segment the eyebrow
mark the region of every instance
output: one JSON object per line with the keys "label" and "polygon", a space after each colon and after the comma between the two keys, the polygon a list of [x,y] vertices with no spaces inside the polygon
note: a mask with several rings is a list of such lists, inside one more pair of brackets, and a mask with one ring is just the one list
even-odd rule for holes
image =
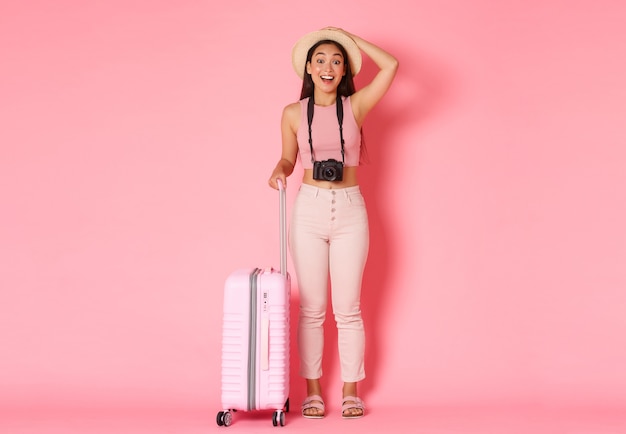
{"label": "eyebrow", "polygon": [[[339,57],[343,58],[343,56],[341,52],[336,52],[330,55],[333,56],[341,56]],[[315,54],[315,56],[324,55],[329,55],[325,52],[321,51]]]}

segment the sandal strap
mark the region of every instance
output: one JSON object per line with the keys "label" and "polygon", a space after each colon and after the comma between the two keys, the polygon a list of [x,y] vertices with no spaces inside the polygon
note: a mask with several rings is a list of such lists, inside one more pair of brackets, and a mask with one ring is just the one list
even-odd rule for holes
{"label": "sandal strap", "polygon": [[307,397],[304,401],[302,405],[302,411],[307,410],[313,408],[323,411],[325,410],[325,405],[323,400],[321,396],[317,395],[312,395]]}
{"label": "sandal strap", "polygon": [[354,396],[347,396],[343,398],[342,409],[342,413],[349,409],[359,409],[363,411],[365,409],[365,405],[363,401],[359,398]]}

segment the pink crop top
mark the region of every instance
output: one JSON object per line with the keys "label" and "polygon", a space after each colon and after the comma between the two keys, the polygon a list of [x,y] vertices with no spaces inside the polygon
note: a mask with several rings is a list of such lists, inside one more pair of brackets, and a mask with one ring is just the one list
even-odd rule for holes
{"label": "pink crop top", "polygon": [[[329,106],[321,106],[315,105],[313,120],[311,128],[312,134],[313,153],[316,161],[321,161],[331,159],[342,161],[340,136],[336,104]],[[350,97],[343,97],[343,109],[344,113],[343,130],[345,157],[344,167],[358,166],[360,161],[361,133],[353,114]],[[301,110],[301,119],[297,134],[300,158],[304,169],[312,169],[311,155],[309,143],[307,112],[308,97],[300,100]]]}

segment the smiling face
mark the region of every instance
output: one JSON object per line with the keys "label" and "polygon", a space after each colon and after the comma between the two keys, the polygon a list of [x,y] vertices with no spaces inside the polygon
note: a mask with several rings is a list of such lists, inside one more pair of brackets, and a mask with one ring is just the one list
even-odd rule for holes
{"label": "smiling face", "polygon": [[325,43],[317,47],[312,54],[311,59],[306,66],[307,73],[310,74],[316,88],[325,92],[332,92],[336,90],[346,72],[344,56],[339,48],[335,45],[331,43]]}

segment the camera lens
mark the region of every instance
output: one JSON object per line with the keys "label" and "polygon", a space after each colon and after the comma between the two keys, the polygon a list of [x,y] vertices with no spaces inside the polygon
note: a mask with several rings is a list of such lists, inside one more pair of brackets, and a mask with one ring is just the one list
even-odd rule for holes
{"label": "camera lens", "polygon": [[325,167],[323,172],[323,176],[325,180],[330,181],[334,180],[336,177],[336,171],[334,167]]}

